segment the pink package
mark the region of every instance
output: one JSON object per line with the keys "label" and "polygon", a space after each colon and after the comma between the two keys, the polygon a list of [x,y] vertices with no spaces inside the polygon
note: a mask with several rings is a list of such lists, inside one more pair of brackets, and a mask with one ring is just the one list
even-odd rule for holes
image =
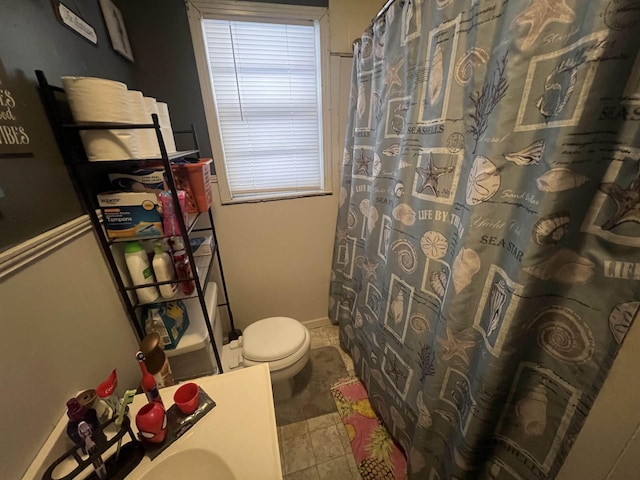
{"label": "pink package", "polygon": [[[171,191],[162,191],[159,195],[162,208],[163,227],[165,236],[173,236],[180,235],[181,233],[180,227]],[[182,190],[177,190],[178,197],[185,224],[187,224],[186,197],[186,192]]]}

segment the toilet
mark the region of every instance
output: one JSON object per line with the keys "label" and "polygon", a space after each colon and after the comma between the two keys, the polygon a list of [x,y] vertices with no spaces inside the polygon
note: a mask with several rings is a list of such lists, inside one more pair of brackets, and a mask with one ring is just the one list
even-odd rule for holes
{"label": "toilet", "polygon": [[256,365],[262,363],[268,363],[270,371],[274,400],[279,401],[292,397],[294,385],[294,376],[300,372],[308,362],[310,349],[310,334],[306,327],[297,320],[286,317],[270,317],[258,321],[247,327],[239,340],[224,346],[223,353],[226,371],[239,367]]}

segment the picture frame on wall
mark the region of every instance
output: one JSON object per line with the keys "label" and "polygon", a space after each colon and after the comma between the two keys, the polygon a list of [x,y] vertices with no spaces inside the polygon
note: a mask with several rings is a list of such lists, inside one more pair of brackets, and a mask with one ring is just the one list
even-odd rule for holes
{"label": "picture frame on wall", "polygon": [[134,62],[133,54],[127,33],[123,17],[119,8],[110,0],[100,0],[100,5],[105,22],[109,35],[113,49],[128,60]]}

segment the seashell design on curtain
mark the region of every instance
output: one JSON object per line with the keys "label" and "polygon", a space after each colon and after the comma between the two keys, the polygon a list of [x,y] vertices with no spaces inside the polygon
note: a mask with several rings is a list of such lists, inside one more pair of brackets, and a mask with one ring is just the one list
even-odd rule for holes
{"label": "seashell design on curtain", "polygon": [[496,0],[397,0],[367,30],[354,48],[350,112],[344,151],[330,295],[330,318],[340,325],[341,347],[351,353],[375,410],[406,453],[409,479],[554,478],[558,473],[630,328],[640,313],[640,37],[634,33],[640,12],[615,1],[545,0],[502,1]]}

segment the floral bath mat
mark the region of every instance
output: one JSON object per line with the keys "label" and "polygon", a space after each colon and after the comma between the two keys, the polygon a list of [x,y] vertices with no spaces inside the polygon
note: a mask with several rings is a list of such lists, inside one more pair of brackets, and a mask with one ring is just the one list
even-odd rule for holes
{"label": "floral bath mat", "polygon": [[407,480],[406,459],[400,447],[396,445],[385,427],[376,416],[370,404],[365,387],[357,378],[349,378],[331,386],[331,392],[337,407],[338,412],[350,438],[351,446],[362,480]]}

